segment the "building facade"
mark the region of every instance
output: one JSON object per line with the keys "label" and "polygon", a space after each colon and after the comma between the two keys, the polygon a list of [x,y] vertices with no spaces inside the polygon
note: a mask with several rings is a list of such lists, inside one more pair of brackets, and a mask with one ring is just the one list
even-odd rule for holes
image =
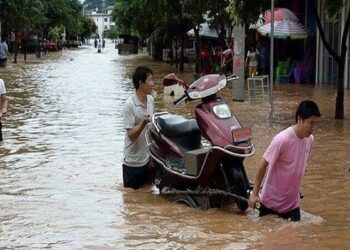
{"label": "building facade", "polygon": [[98,10],[87,12],[86,11],[85,15],[91,18],[95,23],[97,27],[97,33],[100,38],[102,38],[103,37],[105,32],[109,30],[113,27],[115,26],[115,22],[112,21],[112,16],[113,6],[110,6],[105,9],[100,11]]}

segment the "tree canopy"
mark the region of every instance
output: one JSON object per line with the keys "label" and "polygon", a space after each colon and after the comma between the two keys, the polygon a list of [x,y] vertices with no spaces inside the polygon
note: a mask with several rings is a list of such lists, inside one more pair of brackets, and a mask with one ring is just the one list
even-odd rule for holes
{"label": "tree canopy", "polygon": [[[4,0],[0,0],[0,19],[2,27],[2,31],[6,32],[11,30],[32,32],[37,32],[47,37],[49,33],[53,34],[51,31],[57,27],[64,27],[68,36],[74,37],[86,34],[94,28],[89,25],[85,25],[90,22],[87,21],[82,12],[82,6],[79,0],[10,0],[12,1]],[[88,27],[88,31],[84,29]]]}
{"label": "tree canopy", "polygon": [[[202,1],[204,0],[161,0],[157,1],[137,0],[117,0],[114,8],[113,17],[120,33],[125,33],[139,36],[143,40],[150,37],[156,43],[168,44],[174,39],[179,40],[180,45],[184,45],[186,38],[186,32],[191,29],[195,29],[196,40],[199,40],[198,30],[200,24],[204,22],[204,17],[210,15],[218,20],[218,16],[226,15],[228,20],[228,15],[223,7],[219,12],[219,7],[229,5],[227,0],[220,1],[212,0]],[[198,46],[196,46],[197,50],[197,63],[198,61]],[[180,61],[180,70],[183,67]]]}
{"label": "tree canopy", "polygon": [[86,0],[82,3],[86,10],[95,10],[97,7],[100,11],[103,7],[112,6],[113,6],[115,2],[115,0]]}

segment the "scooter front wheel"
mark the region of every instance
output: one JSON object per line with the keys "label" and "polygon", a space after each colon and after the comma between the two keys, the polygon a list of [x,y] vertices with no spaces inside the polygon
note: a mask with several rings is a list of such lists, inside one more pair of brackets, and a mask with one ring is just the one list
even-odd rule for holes
{"label": "scooter front wheel", "polygon": [[[234,178],[235,182],[234,190],[236,194],[244,198],[248,199],[248,191],[247,193],[248,188],[246,184],[244,176],[241,169],[239,169],[231,168],[231,171]],[[242,212],[246,211],[248,207],[248,203],[247,200],[245,200],[236,198],[234,199],[238,207]]]}
{"label": "scooter front wheel", "polygon": [[172,201],[178,204],[182,204],[194,209],[198,208],[198,205],[194,198],[190,195],[186,194],[176,194],[172,199]]}

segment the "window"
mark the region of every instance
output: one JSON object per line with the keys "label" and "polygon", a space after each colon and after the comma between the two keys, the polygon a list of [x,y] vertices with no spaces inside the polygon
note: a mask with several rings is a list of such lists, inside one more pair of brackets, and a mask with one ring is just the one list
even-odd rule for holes
{"label": "window", "polygon": [[108,22],[108,18],[104,18],[104,22]]}

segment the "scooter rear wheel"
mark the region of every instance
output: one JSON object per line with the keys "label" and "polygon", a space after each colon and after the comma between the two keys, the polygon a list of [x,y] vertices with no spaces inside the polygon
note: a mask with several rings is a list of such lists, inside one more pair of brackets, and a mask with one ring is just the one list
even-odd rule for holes
{"label": "scooter rear wheel", "polygon": [[193,197],[187,194],[177,194],[179,195],[175,195],[172,199],[172,201],[178,204],[183,204],[187,206],[195,209],[198,208],[198,204],[197,203]]}

